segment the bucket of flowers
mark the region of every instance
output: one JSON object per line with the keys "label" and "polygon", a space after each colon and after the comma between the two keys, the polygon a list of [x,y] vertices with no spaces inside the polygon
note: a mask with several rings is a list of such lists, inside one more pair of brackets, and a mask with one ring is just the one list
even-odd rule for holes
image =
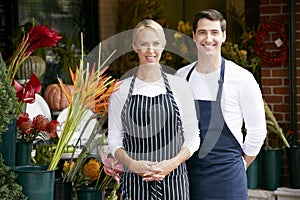
{"label": "bucket of flowers", "polygon": [[17,166],[22,165],[27,165],[31,164],[32,152],[34,157],[33,147],[33,143],[39,138],[48,138],[52,140],[57,140],[57,128],[60,123],[56,120],[50,120],[46,117],[41,114],[37,115],[32,120],[27,112],[23,112],[18,115],[17,120],[17,141],[16,164]]}

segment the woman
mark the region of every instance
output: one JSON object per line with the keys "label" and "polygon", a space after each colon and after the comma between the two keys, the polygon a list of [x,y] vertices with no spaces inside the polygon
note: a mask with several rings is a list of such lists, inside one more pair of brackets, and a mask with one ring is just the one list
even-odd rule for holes
{"label": "woman", "polygon": [[177,200],[189,199],[187,172],[185,162],[197,149],[200,143],[199,132],[192,93],[186,81],[182,78],[164,73],[159,63],[160,58],[166,44],[166,41],[163,29],[157,22],[147,19],[137,24],[133,32],[133,38],[132,45],[139,58],[139,64],[137,72],[132,76],[122,81],[121,88],[111,95],[110,99],[108,119],[108,127],[109,131],[108,136],[110,149],[115,158],[122,162],[125,168],[121,176],[121,189],[123,199],[139,200],[144,199],[167,199]]}

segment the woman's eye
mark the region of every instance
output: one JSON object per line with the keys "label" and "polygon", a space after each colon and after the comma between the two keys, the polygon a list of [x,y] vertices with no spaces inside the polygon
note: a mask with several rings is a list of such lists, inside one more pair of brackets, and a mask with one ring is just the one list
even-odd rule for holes
{"label": "woman's eye", "polygon": [[156,47],[160,46],[160,43],[159,42],[155,42],[154,41],[153,46]]}

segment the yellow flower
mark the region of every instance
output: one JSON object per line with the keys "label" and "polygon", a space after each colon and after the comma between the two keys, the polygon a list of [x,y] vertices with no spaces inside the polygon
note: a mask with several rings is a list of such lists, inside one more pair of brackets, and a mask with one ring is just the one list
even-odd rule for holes
{"label": "yellow flower", "polygon": [[101,164],[97,159],[93,158],[89,160],[88,163],[86,163],[83,167],[83,171],[84,175],[88,177],[92,180],[97,180],[100,173],[100,170]]}
{"label": "yellow flower", "polygon": [[63,171],[65,174],[68,170],[68,172],[72,171],[72,170],[75,166],[75,164],[73,160],[70,165],[69,161],[65,161],[63,165]]}
{"label": "yellow flower", "polygon": [[243,59],[246,60],[247,60],[247,51],[245,50],[240,50],[240,53]]}

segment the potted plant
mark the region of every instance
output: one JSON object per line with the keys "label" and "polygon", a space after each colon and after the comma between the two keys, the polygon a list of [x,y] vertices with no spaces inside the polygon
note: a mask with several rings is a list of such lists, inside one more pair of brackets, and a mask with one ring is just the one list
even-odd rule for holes
{"label": "potted plant", "polygon": [[280,185],[281,177],[281,160],[282,150],[284,146],[289,148],[290,146],[286,137],[286,134],[282,128],[281,128],[272,112],[267,104],[264,100],[264,105],[266,116],[267,127],[268,133],[265,142],[265,147],[262,151],[262,188],[269,190],[274,190]]}
{"label": "potted plant", "polygon": [[10,166],[14,166],[15,162],[14,160],[15,156],[15,144],[14,142],[16,138],[15,132],[15,123],[16,113],[14,112],[17,105],[16,90],[11,85],[11,80],[8,74],[7,67],[0,53],[0,108],[1,112],[0,116],[0,154],[3,154],[3,158],[5,163]]}
{"label": "potted plant", "polygon": [[16,180],[17,175],[12,171],[10,167],[5,165],[4,162],[2,155],[0,153],[0,189],[1,199],[10,199],[27,200],[28,198],[23,194],[22,190],[22,186],[17,183]]}
{"label": "potted plant", "polygon": [[31,120],[28,113],[24,112],[18,115],[17,122],[17,139],[16,166],[24,165],[28,165],[31,164],[31,154],[32,150],[33,142],[37,140],[37,138],[50,139],[54,140],[58,137],[57,135],[57,131],[59,123],[57,120],[53,120],[49,121],[50,120],[46,117],[40,114],[36,116]]}

